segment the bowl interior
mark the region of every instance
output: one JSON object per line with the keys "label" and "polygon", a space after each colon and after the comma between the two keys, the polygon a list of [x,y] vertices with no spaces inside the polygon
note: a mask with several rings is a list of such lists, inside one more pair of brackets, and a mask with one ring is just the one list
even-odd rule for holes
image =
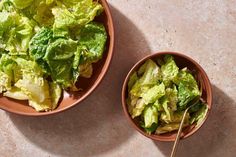
{"label": "bowl interior", "polygon": [[160,52],[148,56],[139,61],[131,70],[127,76],[124,83],[122,91],[122,102],[125,113],[129,120],[138,131],[144,135],[152,139],[162,141],[174,141],[177,133],[177,131],[172,132],[159,135],[154,134],[150,135],[147,134],[139,125],[139,119],[132,119],[128,112],[126,101],[125,101],[128,96],[127,85],[130,76],[133,72],[138,70],[141,65],[148,59],[153,59],[154,61],[158,58],[163,58],[163,56],[167,54],[171,54],[174,58],[177,65],[180,69],[186,67],[195,74],[196,79],[199,80],[202,85],[202,97],[206,102],[209,108],[206,118],[203,120],[202,124],[198,127],[197,128],[192,125],[183,129],[181,137],[185,138],[191,135],[199,129],[204,122],[208,116],[212,103],[212,96],[211,85],[207,76],[205,72],[198,63],[193,60],[187,56],[184,55],[179,53],[173,52]]}
{"label": "bowl interior", "polygon": [[19,101],[12,99],[4,97],[0,94],[0,108],[1,108],[7,111],[23,115],[28,115],[35,116],[46,115],[56,113],[62,111],[75,105],[81,101],[91,93],[96,87],[98,85],[105,74],[107,70],[112,57],[113,52],[114,40],[114,31],[112,19],[110,11],[107,2],[104,0],[100,0],[100,2],[103,6],[105,11],[94,20],[104,24],[108,34],[108,39],[106,45],[106,49],[105,51],[102,59],[93,65],[93,74],[91,78],[90,79],[80,78],[79,79],[76,85],[84,90],[77,92],[64,92],[63,96],[60,101],[58,106],[55,110],[48,112],[37,112],[32,108],[28,106],[28,102],[26,101]]}

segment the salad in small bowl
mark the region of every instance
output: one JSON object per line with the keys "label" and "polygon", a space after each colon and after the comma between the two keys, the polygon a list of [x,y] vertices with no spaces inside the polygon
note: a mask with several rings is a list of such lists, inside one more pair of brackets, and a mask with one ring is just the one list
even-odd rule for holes
{"label": "salad in small bowl", "polygon": [[195,101],[195,105],[188,110],[184,120],[184,128],[182,133],[182,137],[185,138],[191,135],[200,128],[208,116],[212,103],[212,91],[210,82],[205,72],[198,63],[189,57],[177,52],[160,52],[148,56],[139,61],[131,70],[128,74],[124,82],[122,92],[122,102],[124,111],[126,116],[132,124],[139,132],[148,137],[155,140],[166,141],[174,141],[174,140],[185,110],[191,105],[192,101]]}

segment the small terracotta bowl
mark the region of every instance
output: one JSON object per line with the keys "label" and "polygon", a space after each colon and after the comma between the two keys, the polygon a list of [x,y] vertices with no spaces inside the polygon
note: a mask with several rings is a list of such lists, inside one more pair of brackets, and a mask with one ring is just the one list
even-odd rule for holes
{"label": "small terracotta bowl", "polygon": [[94,90],[99,84],[103,78],[106,72],[107,71],[113,55],[114,41],[114,30],[112,18],[110,10],[106,0],[99,0],[99,1],[102,5],[105,11],[94,20],[104,24],[108,34],[108,38],[106,46],[106,50],[104,53],[103,57],[100,61],[93,65],[93,74],[91,78],[89,79],[79,78],[78,83],[78,87],[82,88],[84,90],[77,92],[65,93],[64,92],[63,97],[58,106],[55,110],[48,112],[36,112],[32,107],[28,106],[28,102],[26,101],[17,101],[9,98],[3,97],[0,93],[0,109],[1,109],[14,113],[22,115],[33,116],[38,116],[49,115],[61,112],[74,106],[79,103],[91,94]]}
{"label": "small terracotta bowl", "polygon": [[134,119],[132,119],[128,111],[128,106],[127,108],[126,100],[128,96],[127,86],[129,79],[129,78],[133,72],[138,70],[141,65],[145,63],[146,60],[151,59],[155,60],[158,58],[162,58],[164,55],[169,54],[173,56],[177,65],[180,69],[186,67],[191,71],[193,71],[197,78],[195,79],[198,79],[202,85],[202,96],[203,100],[205,100],[209,108],[208,112],[205,118],[201,124],[197,127],[196,128],[194,124],[183,129],[182,133],[181,138],[186,138],[190,136],[196,132],[203,124],[206,120],[211,110],[212,102],[212,91],[211,84],[208,77],[206,73],[200,65],[195,61],[189,57],[183,54],[175,52],[159,52],[155,53],[145,57],[135,64],[128,74],[126,78],[125,79],[122,90],[122,104],[125,115],[134,128],[142,134],[147,137],[154,140],[159,141],[174,141],[177,133],[177,131],[172,132],[159,135],[155,134],[151,134],[151,135],[147,134],[140,126],[138,120]]}

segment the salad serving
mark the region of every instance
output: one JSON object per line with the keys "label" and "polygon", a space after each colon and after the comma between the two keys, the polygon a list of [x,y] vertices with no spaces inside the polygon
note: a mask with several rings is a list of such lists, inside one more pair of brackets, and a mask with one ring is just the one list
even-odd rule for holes
{"label": "salad serving", "polygon": [[[165,55],[162,59],[158,59],[154,60],[149,59],[137,70],[131,74],[128,83],[128,96],[126,100],[127,102],[128,111],[131,117],[139,122],[139,125],[149,134],[161,134],[173,131],[178,129],[184,113],[184,111],[188,106],[190,102],[196,99],[201,97],[201,92],[198,85],[196,80],[191,72],[186,68],[180,69],[176,64],[173,56],[169,55]],[[208,109],[208,105],[201,101],[198,101],[198,103],[188,110],[188,112],[184,121],[184,127],[188,126],[194,123],[198,126],[206,116]]]}
{"label": "salad serving", "polygon": [[2,0],[0,3],[0,94],[7,97],[19,100],[28,100],[29,104],[37,111],[49,111],[56,108],[64,90],[73,91],[77,91],[81,89],[75,85],[79,77],[91,78],[93,72],[93,68],[92,64],[98,61],[102,58],[104,52],[107,39],[107,33],[103,24],[94,21],[95,17],[99,15],[103,12],[103,7],[98,1],[88,0]]}

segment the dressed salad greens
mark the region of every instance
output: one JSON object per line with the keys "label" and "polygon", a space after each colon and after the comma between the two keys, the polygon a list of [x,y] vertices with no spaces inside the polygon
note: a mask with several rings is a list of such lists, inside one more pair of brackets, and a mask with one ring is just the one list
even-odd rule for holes
{"label": "dressed salad greens", "polygon": [[87,78],[91,78],[93,71],[92,64],[101,59],[104,51],[107,38],[107,34],[105,28],[102,23],[95,22],[94,18],[103,12],[103,7],[98,1],[88,0],[2,0],[0,3],[0,95],[2,92],[4,96],[20,100],[28,100],[29,104],[37,111],[47,111],[55,109],[62,94],[62,89],[73,91],[79,90],[75,84],[79,76]]}
{"label": "dressed salad greens", "polygon": [[[185,109],[188,107],[188,103],[195,99],[201,95],[198,85],[194,77],[191,73],[187,68],[179,69],[174,60],[173,56],[169,55],[165,55],[162,59],[158,59],[157,63],[150,59],[145,62],[141,67],[130,76],[128,83],[128,99],[127,97],[128,110],[132,118],[140,121],[140,125],[147,133],[152,134],[150,133],[160,134],[173,131],[178,129]],[[184,121],[184,127],[194,123],[200,124],[204,118],[208,110],[208,108],[206,104],[200,101],[189,110],[186,117]]]}

